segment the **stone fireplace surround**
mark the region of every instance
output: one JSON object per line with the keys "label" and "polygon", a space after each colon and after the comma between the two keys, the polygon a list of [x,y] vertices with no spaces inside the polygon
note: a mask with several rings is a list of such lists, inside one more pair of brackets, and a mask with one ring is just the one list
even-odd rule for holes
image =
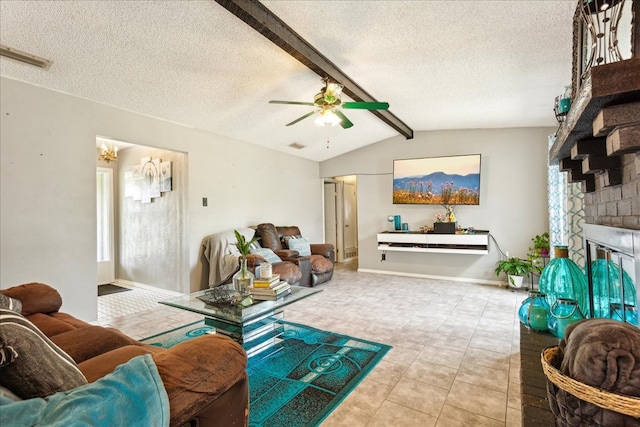
{"label": "stone fireplace surround", "polygon": [[[585,228],[583,238],[594,231],[598,240],[607,228],[589,225],[615,227],[609,231],[615,234],[620,231],[640,230],[640,26],[640,0],[632,0],[632,55],[630,59],[594,67],[588,73],[584,80],[580,80],[580,64],[583,52],[580,18],[577,8],[574,23],[573,93],[570,110],[556,133],[556,138],[549,152],[550,164],[559,164],[561,170],[567,172],[568,182],[581,182],[584,195]],[[557,345],[558,339],[549,334],[533,332],[520,324],[520,335],[522,427],[546,427],[555,425],[554,417],[550,410],[546,390],[546,379],[540,362],[541,352],[545,347]],[[640,272],[640,233],[631,231],[638,243],[635,247],[635,266],[636,288],[638,288]]]}

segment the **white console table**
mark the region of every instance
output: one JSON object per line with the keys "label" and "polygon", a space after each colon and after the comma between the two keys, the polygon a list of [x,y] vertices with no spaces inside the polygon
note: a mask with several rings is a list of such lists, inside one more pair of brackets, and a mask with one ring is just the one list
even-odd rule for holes
{"label": "white console table", "polygon": [[377,234],[378,250],[382,251],[417,252],[445,253],[456,254],[469,254],[484,255],[489,253],[489,231],[477,231],[473,234],[441,234],[417,232],[397,231],[382,232]]}

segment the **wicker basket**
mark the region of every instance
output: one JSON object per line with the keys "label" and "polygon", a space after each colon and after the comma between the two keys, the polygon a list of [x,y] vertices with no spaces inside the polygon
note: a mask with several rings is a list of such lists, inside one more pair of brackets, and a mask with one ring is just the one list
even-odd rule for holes
{"label": "wicker basket", "polygon": [[[586,425],[607,427],[613,425],[602,421],[603,417],[600,408],[614,412],[613,416],[623,423],[616,425],[635,425],[636,421],[640,426],[640,398],[613,393],[588,385],[564,375],[558,368],[561,363],[561,355],[557,345],[543,349],[541,357],[542,368],[547,379],[547,390],[551,408],[556,418],[557,425]],[[604,417],[610,421],[613,415],[609,414]],[[566,396],[573,397],[572,404],[567,404],[570,400]],[[580,424],[576,424],[576,418],[584,422]],[[569,417],[572,422],[567,422]]]}

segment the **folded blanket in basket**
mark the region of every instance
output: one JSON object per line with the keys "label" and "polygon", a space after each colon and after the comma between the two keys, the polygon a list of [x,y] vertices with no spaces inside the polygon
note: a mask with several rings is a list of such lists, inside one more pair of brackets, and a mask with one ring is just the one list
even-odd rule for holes
{"label": "folded blanket in basket", "polygon": [[640,329],[629,324],[607,319],[590,319],[575,324],[568,328],[563,339],[559,344],[560,350],[564,353],[561,370],[565,375],[584,383],[605,390],[626,395],[640,397]]}
{"label": "folded blanket in basket", "polygon": [[[563,356],[560,371],[567,376],[581,382],[610,392],[629,396],[640,397],[640,329],[629,324],[608,319],[588,319],[576,323],[567,328],[564,338],[559,342],[559,348]],[[571,395],[556,396],[569,412],[564,414],[570,425],[585,425],[576,421],[585,421],[585,417],[594,421],[595,425],[612,426],[640,426],[640,420],[629,417],[582,402]]]}

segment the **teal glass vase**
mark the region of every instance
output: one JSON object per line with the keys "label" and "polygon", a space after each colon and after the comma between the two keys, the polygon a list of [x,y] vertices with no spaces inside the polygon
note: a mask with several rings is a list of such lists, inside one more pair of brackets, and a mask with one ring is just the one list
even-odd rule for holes
{"label": "teal glass vase", "polygon": [[548,325],[548,330],[555,336],[563,339],[566,328],[572,324],[585,318],[585,317],[581,311],[578,302],[575,300],[562,298],[558,298],[551,307]]}
{"label": "teal glass vase", "polygon": [[598,249],[596,252],[596,259],[591,263],[593,294],[593,310],[592,317],[601,318],[610,318],[610,293],[611,285],[619,280],[613,277],[612,271],[610,271],[610,262],[607,261],[606,251]]}
{"label": "teal glass vase", "polygon": [[399,215],[394,215],[394,226],[395,230],[401,230],[401,222],[402,224],[401,216]]}
{"label": "teal glass vase", "polygon": [[540,292],[545,294],[549,306],[552,307],[558,299],[573,300],[577,302],[581,312],[588,316],[589,310],[589,303],[588,284],[586,276],[583,270],[574,262],[568,256],[568,248],[565,246],[555,246],[554,251],[555,256],[545,267],[541,273],[539,281],[539,286]]}
{"label": "teal glass vase", "polygon": [[613,311],[618,309],[611,306],[622,308],[623,298],[625,306],[632,307],[634,312],[637,302],[637,297],[634,283],[630,275],[615,262],[611,260],[610,253],[600,249],[596,249],[596,258],[591,265],[593,289],[593,300],[594,310],[593,317],[608,318],[612,318]]}
{"label": "teal glass vase", "polygon": [[596,258],[591,264],[591,271],[593,286],[593,317],[602,317],[629,323],[638,326],[638,313],[636,309],[637,303],[636,287],[630,275],[617,263],[611,259],[611,253],[601,249],[596,249]]}
{"label": "teal glass vase", "polygon": [[548,330],[548,320],[550,309],[545,298],[545,295],[537,291],[529,291],[528,296],[523,302],[519,310],[518,315],[521,322],[528,328],[538,332],[544,332]]}

